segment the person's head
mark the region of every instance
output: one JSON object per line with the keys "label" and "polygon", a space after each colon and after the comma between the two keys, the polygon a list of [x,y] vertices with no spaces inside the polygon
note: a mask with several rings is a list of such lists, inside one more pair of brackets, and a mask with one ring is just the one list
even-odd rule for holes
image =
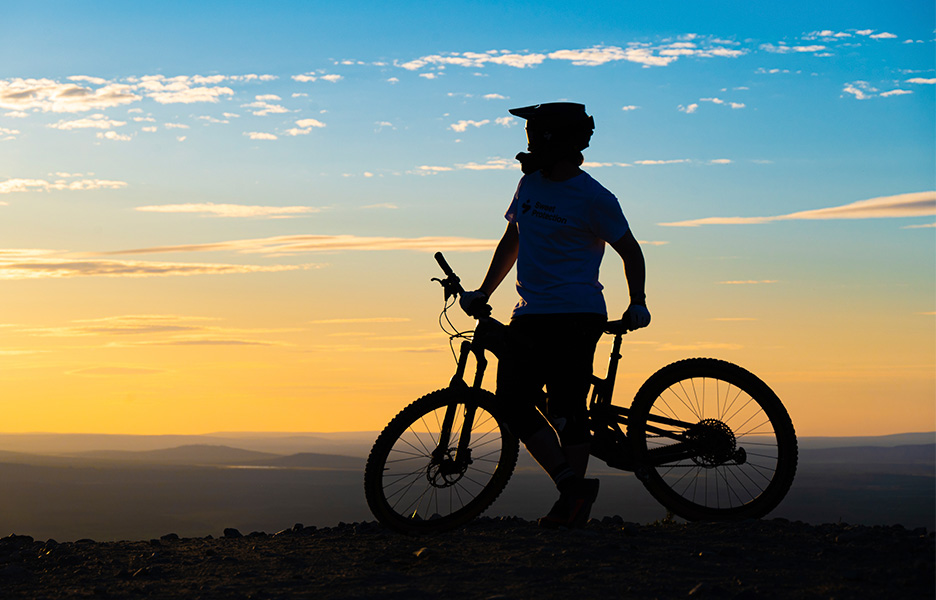
{"label": "person's head", "polygon": [[521,162],[524,173],[533,172],[542,168],[547,168],[562,160],[567,160],[580,167],[584,160],[581,151],[588,147],[594,128],[594,119],[586,113],[584,105],[570,102],[556,102],[511,109],[510,113],[526,120],[526,129],[528,144],[528,153],[519,153],[516,158]]}

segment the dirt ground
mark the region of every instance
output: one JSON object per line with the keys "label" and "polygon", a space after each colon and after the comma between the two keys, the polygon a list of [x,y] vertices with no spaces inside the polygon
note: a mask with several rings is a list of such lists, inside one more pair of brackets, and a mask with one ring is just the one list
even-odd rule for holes
{"label": "dirt ground", "polygon": [[542,530],[534,523],[514,518],[480,518],[462,529],[429,537],[406,537],[369,522],[317,529],[298,526],[273,534],[227,530],[218,537],[182,539],[172,534],[148,541],[55,543],[17,535],[0,539],[0,598],[247,598],[398,599],[443,598],[498,599],[595,598],[793,598],[936,598],[936,538],[926,531],[892,527],[852,527],[845,524],[812,525],[780,519],[723,524],[659,522],[640,526],[615,517],[592,522],[582,530]]}

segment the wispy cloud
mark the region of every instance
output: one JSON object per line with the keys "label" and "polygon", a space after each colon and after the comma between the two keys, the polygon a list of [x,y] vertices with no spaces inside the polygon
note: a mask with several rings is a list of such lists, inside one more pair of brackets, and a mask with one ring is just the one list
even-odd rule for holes
{"label": "wispy cloud", "polygon": [[540,64],[546,59],[545,55],[537,53],[520,54],[507,51],[497,51],[493,50],[483,53],[473,52],[453,53],[430,55],[425,56],[397,65],[407,70],[415,71],[427,66],[447,66],[447,65],[478,68],[488,64],[497,64],[520,68],[524,68]]}
{"label": "wispy cloud", "polygon": [[422,165],[416,168],[416,173],[422,175],[430,175],[442,172],[452,171],[454,168],[446,166]]}
{"label": "wispy cloud", "polygon": [[18,117],[30,110],[46,112],[70,113],[106,109],[134,103],[147,97],[161,104],[217,103],[220,99],[233,96],[234,92],[229,85],[251,82],[276,80],[277,76],[269,75],[245,74],[247,75],[178,76],[150,75],[129,77],[116,81],[87,76],[72,76],[63,82],[50,79],[16,78],[0,80],[0,107],[14,109]]}
{"label": "wispy cloud", "polygon": [[[14,109],[18,111],[35,110],[50,112],[72,113],[107,108],[129,104],[142,99],[130,85],[108,83],[95,89],[72,82],[63,83],[48,79],[32,79],[14,78],[0,81],[0,107]],[[104,80],[95,80],[95,83],[103,84]]]}
{"label": "wispy cloud", "polygon": [[223,96],[233,96],[234,92],[230,87],[216,85],[225,80],[225,76],[209,77],[191,77],[187,76],[167,77],[160,75],[142,76],[136,85],[138,89],[144,90],[150,98],[161,104],[187,104],[204,102],[215,103]]}
{"label": "wispy cloud", "polygon": [[399,323],[412,321],[408,318],[392,317],[364,317],[362,318],[339,318],[315,320],[308,322],[311,324],[321,325],[342,324],[362,324],[385,323]]}
{"label": "wispy cloud", "polygon": [[88,277],[96,276],[107,277],[142,277],[226,274],[286,271],[313,267],[315,265],[272,265],[268,266],[225,264],[154,262],[141,261],[73,258],[65,256],[56,256],[50,251],[10,250],[0,252],[0,280]]}
{"label": "wispy cloud", "polygon": [[132,249],[103,253],[98,255],[131,255],[188,252],[206,252],[225,251],[250,254],[281,255],[315,252],[408,250],[425,252],[446,251],[486,251],[494,248],[497,241],[484,239],[453,237],[431,237],[409,238],[387,237],[369,237],[350,235],[292,235],[211,243],[152,247]]}
{"label": "wispy cloud", "polygon": [[916,217],[936,215],[936,191],[930,191],[873,198],[856,202],[841,206],[797,212],[784,215],[764,217],[713,217],[666,223],[660,223],[658,225],[676,227],[694,227],[704,225],[760,224],[778,221],[797,220],[867,219],[874,218],[893,218]]}
{"label": "wispy cloud", "polygon": [[486,119],[480,121],[468,120],[461,120],[455,123],[450,125],[451,129],[457,132],[465,132],[469,126],[477,128],[490,123],[490,120]]}
{"label": "wispy cloud", "polygon": [[69,325],[53,327],[29,328],[21,329],[22,332],[35,335],[65,337],[77,336],[110,335],[125,336],[170,333],[201,331],[205,329],[204,322],[214,320],[203,317],[190,317],[174,315],[145,314],[147,315],[123,315],[93,319],[88,319],[72,321]]}
{"label": "wispy cloud", "polygon": [[674,164],[686,163],[691,162],[690,159],[670,159],[668,160],[642,160],[634,161],[633,164],[647,166]]}
{"label": "wispy cloud", "polygon": [[519,169],[520,165],[517,161],[512,159],[494,158],[482,163],[473,162],[456,164],[456,168],[464,170],[494,170]]}
{"label": "wispy cloud", "polygon": [[238,339],[224,338],[209,338],[199,337],[197,338],[177,338],[162,340],[139,342],[132,345],[141,346],[284,346],[288,344],[280,342],[261,340]]}
{"label": "wispy cloud", "polygon": [[711,318],[710,320],[714,321],[723,322],[747,322],[756,321],[759,319],[747,317],[721,317],[719,318]]}
{"label": "wispy cloud", "polygon": [[743,348],[743,345],[733,343],[715,342],[697,342],[686,344],[662,343],[655,350],[662,351],[697,352],[719,350],[738,350]]}
{"label": "wispy cloud", "polygon": [[611,62],[620,61],[636,63],[648,67],[667,66],[682,57],[706,58],[715,57],[737,57],[743,55],[745,51],[725,46],[723,41],[713,40],[709,42],[685,41],[670,42],[656,45],[644,43],[632,43],[625,48],[614,46],[595,46],[590,48],[575,50],[559,50],[548,55],[549,59],[571,61],[573,65],[584,66],[596,66]]}
{"label": "wispy cloud", "polygon": [[338,82],[344,78],[338,74],[332,74],[322,71],[315,71],[291,76],[292,79],[298,82],[314,82],[318,80],[321,80],[333,83]]}
{"label": "wispy cloud", "polygon": [[253,328],[234,328],[219,324],[215,318],[156,314],[133,314],[73,321],[65,325],[40,327],[14,327],[15,332],[33,336],[59,338],[82,337],[94,337],[111,338],[105,346],[109,348],[123,348],[145,346],[278,346],[288,345],[282,342],[256,339],[257,334],[288,333],[303,330],[298,328],[275,329]]}
{"label": "wispy cloud", "polygon": [[217,103],[220,98],[233,96],[234,92],[230,87],[219,85],[226,84],[276,80],[277,76],[248,74],[244,75],[181,76],[167,77],[160,75],[153,75],[127,79],[138,89],[143,90],[149,97],[161,104],[192,103]]}
{"label": "wispy cloud", "polygon": [[827,47],[823,45],[801,45],[789,46],[782,42],[777,45],[769,44],[762,44],[759,49],[772,53],[780,54],[801,53],[814,53],[824,51]]}
{"label": "wispy cloud", "polygon": [[218,217],[237,218],[289,218],[300,215],[321,212],[323,208],[303,206],[289,206],[283,207],[204,203],[190,203],[192,204],[154,205],[137,207],[136,211],[147,212],[170,213],[194,213]]}
{"label": "wispy cloud", "polygon": [[639,42],[629,43],[626,47],[602,45],[576,49],[561,49],[546,53],[493,50],[485,52],[458,52],[423,56],[397,65],[407,70],[416,71],[426,67],[435,68],[450,66],[481,68],[491,64],[520,68],[528,68],[538,66],[547,60],[570,62],[574,65],[592,67],[620,61],[636,63],[646,67],[666,66],[684,57],[704,58],[719,57],[733,58],[745,54],[746,50],[735,48],[732,42],[714,39],[703,39],[693,35],[689,35],[678,41],[668,41],[655,44]]}
{"label": "wispy cloud", "polygon": [[[888,91],[880,92],[878,88],[865,81],[859,80],[845,84],[842,91],[843,95],[849,94],[858,100],[864,100],[877,97],[885,98],[895,96],[913,94],[913,90],[898,89],[893,89]],[[908,82],[913,82],[913,80],[908,80]]]}
{"label": "wispy cloud", "polygon": [[287,130],[285,133],[290,136],[307,135],[315,128],[325,128],[326,124],[318,120],[311,118],[303,119],[295,121],[296,127]]}
{"label": "wispy cloud", "polygon": [[260,95],[256,97],[256,102],[240,105],[244,108],[254,109],[250,111],[256,116],[265,116],[271,114],[277,114],[288,113],[292,111],[281,105],[275,104],[259,99],[267,96]]}
{"label": "wispy cloud", "polygon": [[79,369],[67,372],[66,374],[71,375],[98,377],[126,376],[143,375],[150,375],[168,372],[163,369],[157,369],[145,367],[107,366],[99,366]]}
{"label": "wispy cloud", "polygon": [[69,130],[86,128],[109,129],[126,125],[126,121],[120,121],[109,119],[103,114],[94,114],[84,118],[67,121],[63,120],[47,126],[51,128],[63,130]]}
{"label": "wispy cloud", "polygon": [[746,104],[730,101],[726,101],[722,99],[715,97],[710,98],[701,98],[700,101],[705,102],[709,102],[718,105],[723,105],[735,109],[745,108]]}
{"label": "wispy cloud", "polygon": [[243,134],[249,138],[249,139],[254,140],[269,141],[276,140],[279,138],[274,134],[263,132],[246,132]]}
{"label": "wispy cloud", "polygon": [[57,190],[80,191],[102,189],[119,189],[127,186],[126,182],[120,181],[96,179],[78,179],[71,181],[64,179],[59,179],[52,181],[41,179],[14,178],[0,181],[0,194],[5,194],[29,192],[45,192]]}
{"label": "wispy cloud", "polygon": [[98,139],[103,139],[113,141],[130,141],[132,138],[132,136],[119,133],[115,131],[109,130],[108,131],[95,133]]}

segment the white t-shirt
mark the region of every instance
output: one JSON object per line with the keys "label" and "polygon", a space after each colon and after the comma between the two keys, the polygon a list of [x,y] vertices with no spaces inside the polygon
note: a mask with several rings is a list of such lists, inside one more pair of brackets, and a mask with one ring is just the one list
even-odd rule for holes
{"label": "white t-shirt", "polygon": [[517,262],[517,289],[521,299],[514,309],[513,316],[529,314],[579,313],[607,314],[598,274],[606,242],[618,241],[628,230],[629,225],[615,196],[585,172],[563,182],[550,181],[538,171],[522,177],[506,215],[508,221],[517,225],[519,232],[519,252]]}

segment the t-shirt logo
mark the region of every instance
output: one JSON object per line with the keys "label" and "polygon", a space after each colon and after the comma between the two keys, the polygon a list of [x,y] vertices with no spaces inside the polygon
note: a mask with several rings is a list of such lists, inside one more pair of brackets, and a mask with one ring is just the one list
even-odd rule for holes
{"label": "t-shirt logo", "polygon": [[529,199],[527,199],[522,206],[522,213],[525,214],[530,210],[531,206]]}

